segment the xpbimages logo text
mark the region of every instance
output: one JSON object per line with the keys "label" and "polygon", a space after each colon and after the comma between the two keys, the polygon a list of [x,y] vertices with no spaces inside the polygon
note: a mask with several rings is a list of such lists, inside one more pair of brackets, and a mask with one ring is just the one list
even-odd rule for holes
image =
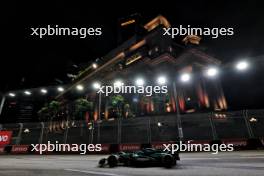
{"label": "xpbimages logo text", "polygon": [[61,144],[57,141],[54,143],[50,143],[52,142],[48,141],[47,144],[31,144],[32,149],[30,150],[33,152],[38,152],[42,155],[45,152],[78,152],[81,154],[85,154],[88,152],[100,152],[102,149],[102,145],[100,144]]}
{"label": "xpbimages logo text", "polygon": [[102,34],[102,28],[98,27],[83,27],[79,28],[75,27],[62,27],[58,25],[46,25],[48,26],[36,27],[31,27],[31,36],[35,36],[41,39],[45,37],[56,36],[76,36],[80,38],[86,38],[89,36],[101,36]]}
{"label": "xpbimages logo text", "polygon": [[185,26],[183,25],[179,25],[179,27],[177,27],[163,28],[164,31],[163,35],[166,35],[172,37],[170,38],[174,38],[177,36],[193,35],[202,36],[210,36],[214,39],[219,37],[220,36],[230,36],[234,35],[234,29],[230,27],[219,27],[221,28],[216,27],[212,28],[206,27],[200,28],[202,27],[193,27],[190,25]]}
{"label": "xpbimages logo text", "polygon": [[230,152],[234,151],[234,145],[232,144],[211,144],[213,145],[207,144],[193,144],[188,141],[187,143],[183,143],[181,140],[179,143],[175,144],[163,144],[164,149],[163,151],[172,153],[173,154],[179,152],[210,152],[213,154],[217,154],[220,152]]}
{"label": "xpbimages logo text", "polygon": [[151,96],[154,94],[164,94],[168,93],[168,89],[166,85],[160,86],[147,86],[139,85],[141,86],[130,85],[126,85],[120,84],[122,85],[117,85],[109,86],[111,85],[103,86],[99,86],[98,89],[97,93],[100,94],[105,94],[105,96],[108,96],[112,94],[143,94],[147,96]]}

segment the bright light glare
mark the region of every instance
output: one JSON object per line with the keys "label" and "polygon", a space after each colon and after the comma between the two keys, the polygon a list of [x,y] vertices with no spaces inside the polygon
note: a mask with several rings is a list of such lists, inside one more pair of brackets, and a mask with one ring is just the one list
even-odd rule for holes
{"label": "bright light glare", "polygon": [[140,86],[144,85],[144,80],[142,78],[138,78],[138,80],[137,78],[135,82],[136,84],[136,85]]}
{"label": "bright light glare", "polygon": [[159,76],[157,80],[158,84],[162,85],[166,83],[167,82],[166,77],[162,76],[160,76],[160,78]]}
{"label": "bright light glare", "polygon": [[188,82],[189,81],[191,77],[189,73],[185,73],[183,74],[182,74],[180,79],[181,79],[182,82]]}
{"label": "bright light glare", "polygon": [[119,87],[121,87],[124,83],[121,82],[123,81],[118,80],[114,82],[114,86]]}
{"label": "bright light glare", "polygon": [[96,83],[93,83],[93,87],[94,89],[98,89],[102,86],[97,82],[94,82]]}
{"label": "bright light glare", "polygon": [[64,90],[64,88],[63,87],[59,87],[56,89],[60,92],[63,92]]}
{"label": "bright light glare", "polygon": [[77,90],[81,91],[85,88],[81,85],[77,85],[76,88]]}
{"label": "bright light glare", "polygon": [[46,94],[47,92],[47,90],[45,89],[41,89],[41,93]]}
{"label": "bright light glare", "polygon": [[29,91],[25,91],[24,94],[29,95],[31,95],[31,92]]}
{"label": "bright light glare", "polygon": [[211,77],[215,77],[218,73],[218,69],[213,67],[211,68],[209,68],[206,73],[207,75],[207,76]]}
{"label": "bright light glare", "polygon": [[15,97],[17,95],[14,93],[9,93],[10,98],[11,97]]}
{"label": "bright light glare", "polygon": [[92,66],[95,70],[98,66],[96,63],[93,63]]}
{"label": "bright light glare", "polygon": [[138,98],[134,97],[133,100],[133,102],[138,102]]}
{"label": "bright light glare", "polygon": [[240,71],[245,70],[248,68],[249,64],[247,61],[241,61],[236,64],[236,69],[238,70],[242,70]]}
{"label": "bright light glare", "polygon": [[257,122],[257,119],[253,117],[252,118],[251,117],[249,121],[252,122]]}
{"label": "bright light glare", "polygon": [[30,131],[27,127],[24,131],[24,133],[29,133]]}

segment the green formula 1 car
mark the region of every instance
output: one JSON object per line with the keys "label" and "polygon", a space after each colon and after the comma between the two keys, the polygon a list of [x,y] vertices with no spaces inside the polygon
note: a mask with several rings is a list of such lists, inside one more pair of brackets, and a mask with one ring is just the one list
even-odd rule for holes
{"label": "green formula 1 car", "polygon": [[179,161],[179,154],[171,154],[162,150],[158,150],[150,148],[146,148],[139,151],[133,152],[121,152],[114,154],[110,155],[108,158],[104,158],[99,161],[99,166],[102,167],[108,166],[111,167],[122,166],[143,167],[162,166],[168,168],[170,168],[176,165],[177,161],[178,159]]}

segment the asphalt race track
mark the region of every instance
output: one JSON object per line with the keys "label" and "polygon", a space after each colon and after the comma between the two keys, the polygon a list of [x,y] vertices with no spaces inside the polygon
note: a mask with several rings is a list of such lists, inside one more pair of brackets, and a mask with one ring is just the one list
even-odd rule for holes
{"label": "asphalt race track", "polygon": [[149,175],[154,176],[158,175],[193,176],[216,176],[220,175],[235,176],[252,176],[256,175],[260,176],[264,176],[264,151],[241,151],[239,152],[234,152],[222,153],[214,155],[209,153],[187,153],[181,154],[181,160],[176,167],[169,169],[159,167],[153,168],[130,168],[126,167],[110,168],[98,168],[97,165],[98,159],[104,156],[92,155],[65,155],[67,156],[60,155],[0,155],[0,176],[34,176],[38,175],[43,176],[82,176],[86,175],[93,176],[99,175],[104,176],[119,176],[134,175],[138,176],[145,175]]}

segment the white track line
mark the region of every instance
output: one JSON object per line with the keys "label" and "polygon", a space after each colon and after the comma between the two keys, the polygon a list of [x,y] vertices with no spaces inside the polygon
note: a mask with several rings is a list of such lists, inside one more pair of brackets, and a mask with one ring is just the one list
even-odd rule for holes
{"label": "white track line", "polygon": [[109,173],[98,172],[85,170],[70,169],[65,169],[63,170],[74,172],[78,172],[90,174],[97,175],[112,176],[123,176],[121,175]]}

